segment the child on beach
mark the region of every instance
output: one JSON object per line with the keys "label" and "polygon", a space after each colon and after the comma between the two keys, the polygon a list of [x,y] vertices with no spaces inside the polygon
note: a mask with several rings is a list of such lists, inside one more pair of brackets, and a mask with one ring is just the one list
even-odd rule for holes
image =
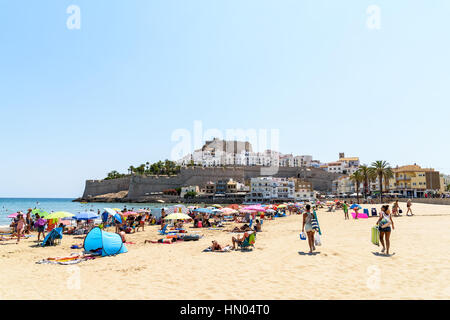
{"label": "child on beach", "polygon": [[311,211],[311,207],[308,203],[306,206],[306,210],[303,215],[303,219],[302,232],[306,231],[308,240],[308,242],[310,249],[309,253],[311,253],[316,249],[314,243],[314,232],[315,232],[312,226],[313,213]]}
{"label": "child on beach", "polygon": [[343,205],[342,206],[344,212],[344,216],[345,220],[349,219],[348,212],[348,206],[347,201],[344,201]]}
{"label": "child on beach", "polygon": [[19,214],[18,216],[19,218],[17,222],[16,228],[17,236],[17,245],[20,241],[20,239],[24,231],[25,227],[25,222],[24,218],[22,214]]}

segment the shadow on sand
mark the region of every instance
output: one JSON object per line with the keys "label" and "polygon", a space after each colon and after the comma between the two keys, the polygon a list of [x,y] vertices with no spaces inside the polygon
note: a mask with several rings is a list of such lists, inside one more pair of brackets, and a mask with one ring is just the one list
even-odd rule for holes
{"label": "shadow on sand", "polygon": [[384,253],[376,252],[372,252],[373,255],[381,257],[390,257],[394,255],[396,254],[394,253],[392,253],[388,255]]}
{"label": "shadow on sand", "polygon": [[305,252],[298,252],[299,255],[303,255],[312,256],[320,254],[320,252],[311,252],[313,253]]}

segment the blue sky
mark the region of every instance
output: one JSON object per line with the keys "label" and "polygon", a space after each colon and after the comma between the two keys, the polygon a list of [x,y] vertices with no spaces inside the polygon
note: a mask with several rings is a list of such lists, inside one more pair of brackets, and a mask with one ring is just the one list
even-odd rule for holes
{"label": "blue sky", "polygon": [[[32,1],[17,0],[0,2],[0,133],[3,141],[0,150],[0,197],[75,197],[82,194],[85,179],[100,179],[113,169],[125,172],[129,165],[169,158],[176,142],[170,140],[174,130],[182,128],[192,131],[195,119],[202,121],[204,129],[280,129],[280,152],[311,155],[325,162],[335,160],[339,152],[360,157],[365,164],[382,158],[394,165],[416,163],[450,173],[448,142],[450,50],[448,41],[450,1],[401,0],[389,1],[213,0],[129,0],[125,1],[51,0]],[[66,27],[67,7],[73,4],[81,8],[81,29],[72,31]],[[381,30],[370,30],[366,25],[368,5],[378,5],[381,10]]]}

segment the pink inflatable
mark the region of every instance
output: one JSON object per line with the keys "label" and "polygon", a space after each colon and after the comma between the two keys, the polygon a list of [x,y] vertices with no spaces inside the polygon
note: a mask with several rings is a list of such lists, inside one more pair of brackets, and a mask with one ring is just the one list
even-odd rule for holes
{"label": "pink inflatable", "polygon": [[[368,215],[363,213],[358,213],[358,218],[368,218]],[[354,219],[356,217],[356,213],[354,212],[351,213]]]}

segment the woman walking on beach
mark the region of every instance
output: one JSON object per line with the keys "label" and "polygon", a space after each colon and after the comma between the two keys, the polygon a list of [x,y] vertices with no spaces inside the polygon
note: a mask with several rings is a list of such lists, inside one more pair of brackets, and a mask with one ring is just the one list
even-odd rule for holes
{"label": "woman walking on beach", "polygon": [[394,224],[391,213],[389,207],[389,205],[385,205],[381,207],[381,213],[377,223],[379,225],[380,237],[380,241],[382,245],[382,249],[381,251],[383,254],[386,250],[386,255],[389,255],[391,227],[393,231],[394,229]]}
{"label": "woman walking on beach", "polygon": [[412,212],[411,208],[412,204],[412,200],[410,199],[408,199],[407,204],[407,210],[406,215],[409,216],[408,212],[409,213],[411,213],[410,215],[413,216],[414,214]]}
{"label": "woman walking on beach", "polygon": [[305,212],[303,215],[303,219],[302,232],[306,231],[308,240],[308,242],[310,249],[309,253],[311,253],[316,249],[314,243],[314,230],[312,226],[312,220],[314,216],[312,212],[309,210],[311,210],[311,206],[307,203]]}

